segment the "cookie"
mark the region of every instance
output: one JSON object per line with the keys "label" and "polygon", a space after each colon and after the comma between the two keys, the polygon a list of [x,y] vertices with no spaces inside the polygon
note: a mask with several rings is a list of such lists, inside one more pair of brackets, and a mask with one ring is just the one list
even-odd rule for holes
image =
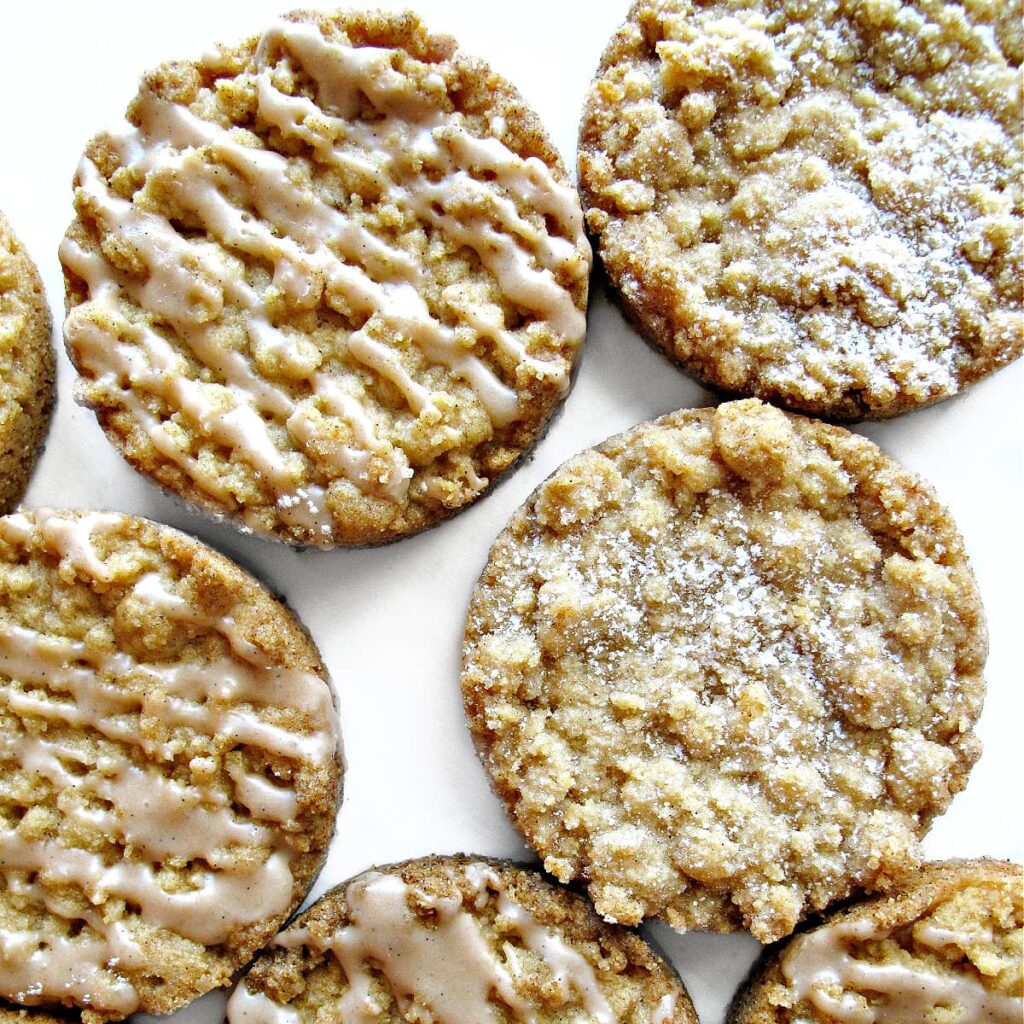
{"label": "cookie", "polygon": [[989,860],[930,863],[908,886],[887,897],[868,900],[836,914],[773,952],[731,1009],[729,1024],[833,1024],[841,1024],[980,1022],[1019,1024],[1024,1014],[1021,935],[1024,924],[1024,874],[1018,865]]}
{"label": "cookie", "polygon": [[837,419],[888,417],[946,398],[1020,356],[1024,346],[1024,205],[1021,98],[1022,0],[844,0],[822,5],[798,0],[639,0],[609,44],[587,99],[581,127],[579,177],[589,224],[613,289],[636,326],[674,361],[705,383],[729,394],[754,395],[791,409]]}
{"label": "cookie", "polygon": [[168,1013],[231,978],[295,910],[320,868],[332,833],[341,780],[339,740],[331,690],[317,650],[292,615],[257,582],[227,559],[182,533],[138,518],[111,513],[35,511],[0,518],[0,998],[52,1010],[73,1009],[85,1024],[121,1019],[136,1011]]}
{"label": "cookie", "polygon": [[13,233],[5,217],[0,212],[0,514],[10,511],[22,496],[46,430],[53,398],[54,356],[50,340],[51,320],[38,271]]}
{"label": "cookie", "polygon": [[412,13],[297,13],[236,47],[219,49],[197,62],[168,64],[144,76],[123,131],[98,135],[89,145],[76,177],[76,218],[60,250],[67,281],[66,343],[81,377],[79,397],[94,409],[107,435],[133,466],[191,501],[265,535],[322,547],[379,543],[425,529],[474,501],[531,446],[567,390],[584,335],[590,255],[578,196],[541,125],[512,86],[445,36],[431,35]]}
{"label": "cookie", "polygon": [[596,1024],[698,1024],[689,997],[675,973],[637,934],[602,923],[584,898],[548,883],[537,872],[490,860],[459,856],[426,858],[372,870],[334,889],[293,923],[256,962],[228,1002],[228,1023],[297,1024],[322,1020],[343,1020],[348,1024],[399,1024],[411,1020],[450,1024],[592,1022]]}
{"label": "cookie", "polygon": [[465,636],[462,683],[469,722],[485,766],[521,832],[560,881],[582,880],[603,917],[628,925],[659,915],[676,928],[747,929],[766,943],[789,933],[805,915],[859,890],[894,885],[920,862],[919,839],[964,783],[980,749],[972,730],[982,707],[987,636],[978,591],[958,532],[927,486],[862,437],[749,400],[679,412],[639,426],[571,459],[534,493],[496,542],[471,600]]}

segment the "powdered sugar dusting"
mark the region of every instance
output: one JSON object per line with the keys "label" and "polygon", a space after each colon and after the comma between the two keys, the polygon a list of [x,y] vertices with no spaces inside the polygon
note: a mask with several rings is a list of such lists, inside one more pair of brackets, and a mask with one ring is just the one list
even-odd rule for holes
{"label": "powdered sugar dusting", "polygon": [[983,13],[943,4],[867,2],[852,5],[754,4],[724,0],[698,7],[652,0],[637,4],[630,16],[640,31],[618,35],[610,45],[584,114],[580,177],[606,265],[635,316],[676,359],[724,388],[758,395],[804,410],[842,416],[885,415],[940,399],[1020,355],[1024,345],[1024,231],[1021,219],[1022,135],[1019,68],[1001,49]]}
{"label": "powdered sugar dusting", "polygon": [[945,806],[977,751],[958,723],[974,719],[981,683],[969,666],[977,597],[953,536],[934,524],[921,535],[900,539],[915,492],[909,477],[888,497],[887,521],[863,519],[863,474],[885,473],[885,460],[848,434],[840,455],[814,437],[815,425],[747,401],[667,418],[574,459],[550,479],[497,545],[470,612],[464,681],[471,719],[501,792],[511,792],[517,822],[562,881],[585,876],[600,913],[628,924],[656,912],[678,926],[723,926],[739,913],[759,937],[768,940],[789,932],[802,915],[916,856],[922,820]]}

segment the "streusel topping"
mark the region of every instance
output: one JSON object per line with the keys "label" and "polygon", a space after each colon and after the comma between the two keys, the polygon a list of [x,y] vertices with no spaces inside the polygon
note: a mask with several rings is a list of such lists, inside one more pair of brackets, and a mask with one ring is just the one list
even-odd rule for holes
{"label": "streusel topping", "polygon": [[889,415],[945,397],[1020,355],[1024,347],[1024,159],[1022,155],[1020,3],[871,0],[841,0],[837,3],[639,0],[605,54],[582,120],[580,168],[588,223],[627,309],[670,356],[718,388],[762,397],[795,409],[846,418]]}
{"label": "streusel topping", "polygon": [[971,730],[981,708],[986,637],[977,590],[956,530],[926,487],[863,438],[750,401],[672,415],[641,426],[569,461],[539,489],[496,543],[473,599],[467,624],[463,684],[471,725],[487,767],[519,826],[559,880],[584,879],[601,914],[625,924],[662,914],[677,928],[746,926],[765,942],[786,935],[805,914],[861,887],[880,888],[918,863],[918,839],[961,787],[979,751]]}
{"label": "streusel topping", "polygon": [[535,118],[506,82],[407,15],[341,13],[335,16],[296,15],[237,48],[217,50],[196,64],[168,64],[145,77],[123,132],[100,135],[90,144],[76,177],[76,220],[60,250],[69,281],[68,348],[83,377],[80,391],[130,462],[201,505],[286,540],[323,546],[379,542],[421,529],[472,501],[527,448],[569,386],[571,368],[583,339],[589,256],[578,198]]}

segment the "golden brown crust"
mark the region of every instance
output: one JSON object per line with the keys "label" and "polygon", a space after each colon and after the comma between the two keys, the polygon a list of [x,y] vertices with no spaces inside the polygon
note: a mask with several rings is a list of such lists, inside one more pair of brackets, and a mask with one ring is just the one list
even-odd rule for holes
{"label": "golden brown crust", "polygon": [[[90,292],[81,263],[67,247],[112,261],[132,289],[132,256],[80,188],[65,250],[68,352],[83,378],[79,392],[121,454],[136,468],[198,506],[290,543],[327,546],[383,543],[429,528],[478,498],[534,444],[565,394],[582,339],[547,323],[544,302],[506,287],[480,242],[456,238],[465,225],[504,224],[514,209],[520,228],[506,229],[529,266],[561,287],[581,326],[587,300],[589,253],[571,180],[536,116],[513,87],[478,59],[464,55],[449,37],[431,35],[414,14],[379,12],[299,12],[285,20],[316,25],[328,41],[394,49],[409,94],[417,104],[441,81],[446,132],[465,130],[474,140],[499,140],[517,160],[539,162],[528,171],[533,189],[539,165],[572,202],[578,238],[536,198],[528,200],[483,165],[472,170],[470,192],[454,186],[428,215],[402,204],[411,175],[434,176],[449,155],[411,156],[412,142],[400,153],[368,152],[345,168],[300,133],[339,131],[340,119],[321,114],[286,132],[262,118],[257,83],[259,37],[197,63],[170,63],[147,74],[128,114],[134,125],[145,121],[148,102],[171,101],[290,162],[290,175],[330,207],[392,248],[387,258],[341,252],[350,271],[394,285],[413,273],[423,310],[453,336],[458,351],[480,359],[482,372],[454,371],[415,332],[367,310],[331,283],[313,303],[263,291],[266,260],[204,225],[183,197],[136,169],[127,170],[116,139],[101,134],[85,152],[113,193],[184,226],[190,239],[206,239],[264,297],[274,329],[298,339],[290,368],[260,340],[241,335],[221,344],[254,365],[259,380],[280,394],[258,409],[285,464],[277,484],[239,447],[233,460],[215,426],[175,407],[177,399],[149,386],[136,392],[160,424],[171,424],[171,442],[157,438],[123,397],[118,371],[94,357],[69,325],[76,318],[124,340],[123,320],[87,311]],[[150,310],[143,315],[182,358],[185,373],[216,384],[230,381],[231,371],[207,366],[174,325]],[[474,381],[489,374],[519,403],[516,418],[494,417]],[[317,98],[308,76],[293,74],[287,60],[278,60],[275,82],[285,100]],[[325,491],[315,525],[288,513],[318,488]],[[213,328],[234,330],[249,314],[228,299]],[[368,109],[347,121],[361,131],[376,122],[380,111]],[[314,378],[327,378],[350,402],[345,411]],[[515,358],[495,333],[495,323],[527,354]],[[363,408],[370,441],[352,416],[352,401]],[[567,246],[571,254],[554,263],[545,246]],[[141,314],[121,296],[122,311],[130,322]],[[400,314],[411,302],[400,294],[391,305]],[[373,177],[358,167],[383,160]],[[190,464],[168,448],[199,460]],[[355,333],[367,351],[356,353]]]}
{"label": "golden brown crust", "polygon": [[493,783],[521,831],[560,881],[583,880],[602,915],[629,925],[656,914],[677,928],[750,929],[766,942],[788,934],[802,917],[858,890],[887,889],[920,862],[919,838],[964,784],[980,749],[972,730],[981,708],[987,637],[977,587],[956,528],[927,486],[860,436],[747,400],[712,409],[683,411],[635,428],[571,459],[534,493],[494,544],[467,617],[462,684],[471,729]]}
{"label": "golden brown crust", "polygon": [[0,515],[10,511],[24,492],[33,465],[44,438],[53,401],[54,355],[51,343],[51,319],[38,271],[12,231],[5,217],[0,212]]}
{"label": "golden brown crust", "polygon": [[606,49],[586,103],[580,133],[580,181],[588,222],[614,293],[632,321],[673,360],[706,384],[727,395],[752,394],[788,408],[840,420],[887,417],[940,400],[1009,363],[1024,351],[1020,91],[1020,4],[909,2],[842,3],[827,9],[794,1],[780,4],[638,0]]}
{"label": "golden brown crust", "polygon": [[[914,956],[899,956],[897,963],[916,963],[930,970],[943,969],[950,974],[982,981],[987,990],[1018,998],[1022,996],[1021,959],[1021,928],[1024,924],[1022,901],[1024,874],[1019,865],[988,859],[935,862],[924,865],[913,881],[882,897],[857,902],[811,925],[803,934],[844,922],[871,922],[883,936],[897,931],[901,940],[885,953],[877,939],[872,952],[850,948],[872,962],[894,962],[895,945]],[[732,1003],[728,1017],[729,1024],[789,1024],[797,1015],[801,1021],[830,1022],[801,1000],[795,1000],[780,963],[795,942],[795,938],[770,949]],[[948,920],[959,912],[958,927],[966,927],[976,936],[995,922],[995,933],[970,950],[949,947],[941,958],[935,957],[935,950],[915,944],[909,932],[911,926],[931,918],[940,910]],[[984,920],[985,910],[991,910],[992,919]],[[963,898],[978,893],[974,900]]]}
{"label": "golden brown crust", "polygon": [[[32,952],[40,935],[96,973],[94,995],[81,983],[61,999],[50,986],[61,968],[42,970],[34,993],[15,962],[15,990],[0,993],[15,1001],[77,1011],[87,1024],[117,1019],[136,1008],[148,1013],[169,1013],[213,988],[225,985],[299,905],[320,870],[330,842],[341,791],[342,767],[332,692],[319,652],[296,618],[256,580],[228,559],[180,531],[124,514],[36,510],[0,519],[0,614],[4,622],[0,687],[0,840],[5,852],[0,880],[0,923],[17,949]],[[185,899],[191,891],[211,893],[194,913],[182,915],[159,892]],[[66,856],[72,875],[63,881],[55,868]],[[36,857],[49,866],[29,871]],[[161,890],[150,887],[151,868]]]}
{"label": "golden brown crust", "polygon": [[[588,960],[617,1021],[668,1024],[697,1024],[697,1018],[685,989],[674,970],[635,932],[603,923],[583,896],[552,884],[536,870],[489,858],[458,855],[429,857],[378,867],[333,889],[300,916],[279,936],[279,945],[261,954],[242,983],[251,993],[260,993],[279,1001],[304,1022],[330,1010],[347,988],[341,973],[333,970],[331,954],[322,952],[340,930],[353,924],[345,894],[351,884],[372,874],[396,876],[413,890],[408,906],[428,928],[434,911],[428,906],[429,900],[460,897],[462,907],[474,916],[501,961],[511,965],[518,962],[500,949],[507,943],[522,955],[519,941],[496,916],[495,906],[477,907],[480,890],[465,869],[489,871],[505,894],[536,921]],[[565,991],[560,995],[547,974],[537,980],[538,987],[516,988],[537,1014],[538,1024],[562,1020],[576,999]],[[404,1019],[386,997],[380,1024],[400,1024]],[[489,1002],[488,1008],[504,1022],[502,1001]],[[454,974],[473,965],[450,963]],[[657,1011],[671,1000],[672,1008],[659,1017]],[[403,997],[414,998],[422,993],[404,992]],[[416,892],[427,898],[417,902]]]}

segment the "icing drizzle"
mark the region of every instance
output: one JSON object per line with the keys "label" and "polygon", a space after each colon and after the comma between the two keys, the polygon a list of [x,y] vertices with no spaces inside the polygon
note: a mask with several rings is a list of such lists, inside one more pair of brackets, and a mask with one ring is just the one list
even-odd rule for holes
{"label": "icing drizzle", "polygon": [[[987,990],[980,980],[965,973],[936,973],[925,967],[901,963],[878,964],[855,958],[850,945],[885,938],[888,933],[868,920],[854,920],[819,928],[796,939],[781,961],[781,969],[799,1000],[810,1004],[828,1018],[845,1024],[919,1024],[932,1009],[953,1005],[961,1007],[964,1020],[1002,1024],[1020,1024],[1024,1001]],[[938,948],[955,940],[951,933],[919,929],[915,934],[919,942]],[[835,995],[836,985],[844,991]]]}
{"label": "icing drizzle", "polygon": [[[617,1019],[592,965],[575,949],[509,896],[499,875],[487,864],[475,863],[462,870],[473,891],[468,909],[460,895],[439,898],[405,884],[398,875],[370,871],[351,882],[344,892],[350,923],[325,940],[312,937],[307,929],[290,929],[279,936],[276,944],[287,949],[305,946],[333,956],[343,969],[348,984],[332,1012],[349,1024],[378,1024],[388,1004],[382,1003],[370,966],[386,979],[401,1014],[418,1019],[425,1011],[435,1024],[495,1024],[497,1004],[517,1022],[537,1024],[540,1007],[520,993],[517,980],[527,972],[521,949],[505,941],[498,953],[470,910],[481,911],[490,903],[525,949],[544,964],[551,976],[550,986],[566,1006],[576,1000],[583,1008],[570,1020],[592,1024],[613,1024]],[[228,1024],[297,1024],[298,1011],[250,990],[243,980],[228,1004]],[[661,998],[650,1017],[651,1024],[663,1024],[672,1018],[677,1001],[674,992]],[[409,899],[434,913],[430,928],[410,909]]]}
{"label": "icing drizzle", "polygon": [[[73,309],[64,325],[67,341],[80,367],[112,395],[162,457],[177,466],[205,495],[232,510],[244,500],[183,441],[177,417],[202,441],[224,447],[259,476],[286,523],[313,543],[330,544],[334,529],[324,490],[334,479],[345,478],[365,493],[401,504],[415,473],[400,445],[391,442],[358,373],[335,374],[311,343],[273,321],[275,297],[283,295],[296,310],[326,306],[363,322],[340,345],[357,367],[393,385],[413,417],[431,424],[442,420],[447,397],[413,376],[399,351],[379,338],[380,329],[407,340],[426,363],[443,367],[468,384],[494,427],[506,427],[522,414],[516,393],[479,355],[484,340],[516,377],[552,377],[564,393],[570,383],[565,359],[539,359],[527,352],[526,332],[507,329],[496,307],[476,302],[460,304],[459,317],[477,340],[467,347],[464,335],[432,313],[423,296],[424,272],[416,261],[296,180],[296,169],[311,163],[258,146],[251,134],[229,130],[149,91],[132,106],[136,124],[113,139],[124,173],[148,182],[132,201],[121,197],[88,157],[79,165],[77,202],[98,223],[106,248],[131,253],[133,272],[117,268],[105,255],[66,238],[61,261],[88,286],[89,301]],[[330,43],[313,24],[282,22],[263,34],[253,62],[258,118],[290,147],[299,141],[312,149],[313,166],[372,174],[388,202],[475,253],[505,296],[570,350],[584,339],[585,319],[563,281],[578,282],[589,272],[590,258],[576,192],[560,184],[541,160],[517,156],[497,138],[477,139],[441,108],[445,80],[436,73],[437,96],[418,91],[393,66],[397,51]],[[313,83],[317,100],[279,90],[281,67],[303,72]],[[236,253],[273,270],[269,285],[254,284],[241,271]],[[224,341],[226,313],[241,310],[245,343]],[[153,187],[178,212],[175,222],[138,196]],[[278,367],[290,384],[269,382],[253,365],[265,360]],[[535,209],[554,227],[542,231],[521,210]],[[381,117],[362,121],[355,114],[367,99]],[[199,225],[201,237],[185,237],[177,219]],[[149,315],[126,315],[125,299]]]}
{"label": "icing drizzle", "polygon": [[[131,969],[148,965],[140,937],[155,926],[207,947],[224,943],[241,927],[286,913],[293,899],[292,863],[297,853],[286,835],[297,828],[298,799],[292,784],[249,771],[231,749],[239,744],[290,760],[294,776],[336,758],[339,738],[329,686],[317,675],[273,665],[242,634],[230,615],[213,617],[194,607],[153,572],[138,578],[127,597],[183,625],[197,626],[223,637],[229,652],[211,663],[144,663],[121,651],[99,651],[84,642],[5,622],[0,630],[0,706],[17,716],[21,727],[0,730],[0,765],[17,792],[45,787],[64,821],[58,835],[26,833],[19,820],[0,817],[0,873],[11,899],[45,917],[41,925],[6,927],[0,935],[0,992],[25,1004],[72,1001],[107,1013],[129,1014],[139,1007],[139,996],[130,979]],[[42,511],[0,518],[0,538],[19,548],[36,536],[67,568],[96,588],[113,580],[118,552],[102,555],[95,541],[118,528],[124,517],[97,513],[76,517]],[[234,788],[174,779],[170,765],[188,749],[181,728],[213,739]],[[125,851],[117,861],[89,848],[88,840],[64,842],[67,832],[117,843]],[[187,887],[168,883],[161,868],[168,861],[190,865]],[[263,708],[301,715],[301,727],[273,723]],[[108,905],[119,899],[136,909],[119,914]],[[68,933],[61,922],[84,924],[83,934]],[[80,892],[85,899],[66,900],[65,891]],[[93,738],[102,744],[98,753],[87,746]]]}

